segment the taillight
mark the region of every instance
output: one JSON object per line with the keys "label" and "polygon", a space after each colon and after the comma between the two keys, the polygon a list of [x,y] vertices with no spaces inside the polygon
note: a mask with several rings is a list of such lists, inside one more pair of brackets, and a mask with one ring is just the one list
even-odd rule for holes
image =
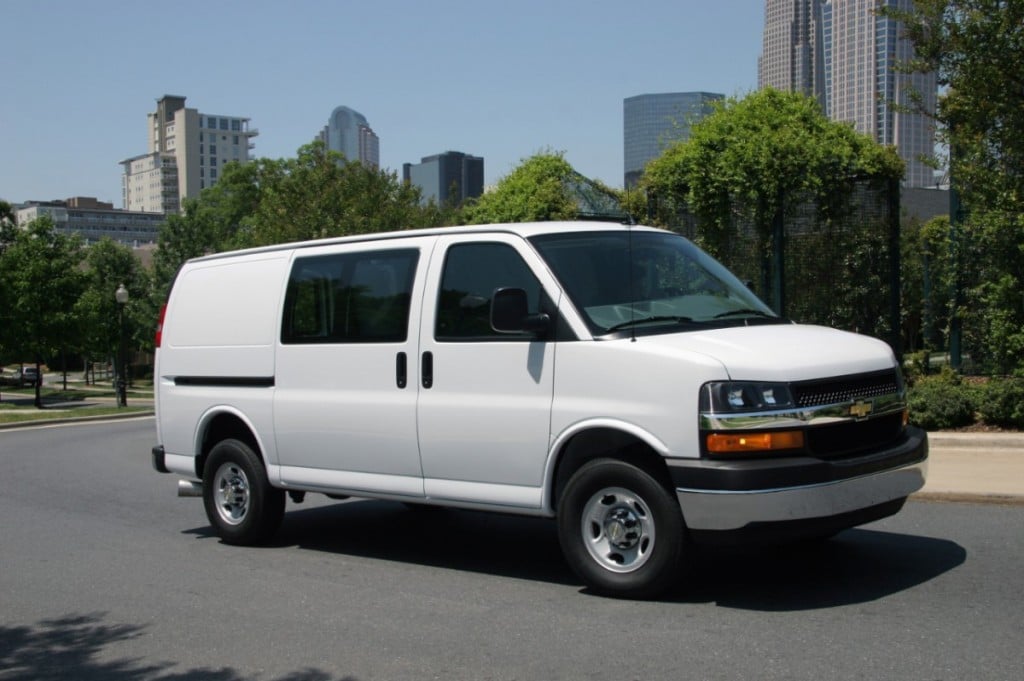
{"label": "taillight", "polygon": [[162,305],[159,313],[158,322],[155,333],[155,347],[159,348],[161,345],[163,328],[167,305],[166,307],[166,303]]}

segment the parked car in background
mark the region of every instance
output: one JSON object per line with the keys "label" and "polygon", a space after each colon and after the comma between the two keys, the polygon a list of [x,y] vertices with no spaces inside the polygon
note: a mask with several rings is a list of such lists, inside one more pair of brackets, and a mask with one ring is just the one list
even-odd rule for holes
{"label": "parked car in background", "polygon": [[33,366],[24,367],[21,372],[21,384],[24,386],[29,386],[34,387],[42,384],[42,376],[39,370]]}
{"label": "parked car in background", "polygon": [[41,381],[41,375],[35,366],[28,366],[23,368],[3,369],[0,373],[0,385],[15,387],[33,387]]}

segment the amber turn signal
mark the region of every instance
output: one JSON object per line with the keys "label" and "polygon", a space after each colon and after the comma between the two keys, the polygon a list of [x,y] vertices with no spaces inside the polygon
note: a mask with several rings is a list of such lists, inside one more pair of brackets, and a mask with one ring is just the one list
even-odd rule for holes
{"label": "amber turn signal", "polygon": [[804,436],[802,431],[779,431],[740,433],[716,433],[708,434],[706,440],[707,452],[716,454],[737,453],[751,453],[776,450],[797,449],[804,447]]}

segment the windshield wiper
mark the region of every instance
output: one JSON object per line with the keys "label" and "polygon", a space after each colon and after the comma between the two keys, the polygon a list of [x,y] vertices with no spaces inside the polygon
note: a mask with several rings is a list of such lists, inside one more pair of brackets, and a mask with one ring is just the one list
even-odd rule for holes
{"label": "windshield wiper", "polygon": [[731,316],[746,315],[751,315],[759,317],[777,319],[777,315],[765,313],[763,311],[751,308],[742,308],[727,311],[717,314],[712,318],[717,319]]}
{"label": "windshield wiper", "polygon": [[673,322],[681,324],[690,323],[694,323],[693,318],[682,316],[660,315],[654,316],[639,317],[616,324],[606,329],[604,333],[609,333],[636,325],[652,322]]}

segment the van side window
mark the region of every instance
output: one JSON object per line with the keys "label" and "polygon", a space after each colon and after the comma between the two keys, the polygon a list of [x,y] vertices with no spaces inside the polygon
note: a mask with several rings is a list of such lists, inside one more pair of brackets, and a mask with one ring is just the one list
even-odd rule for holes
{"label": "van side window", "polygon": [[[525,289],[531,304],[530,313],[537,313],[541,298],[541,285],[517,251],[509,245],[498,243],[469,243],[452,246],[447,252],[439,295],[435,328],[435,338],[440,341],[515,340],[519,337],[495,332],[490,325],[490,305],[493,292],[499,288],[513,287]],[[531,336],[523,336],[523,340],[531,340]]]}
{"label": "van side window", "polygon": [[296,258],[293,264],[285,297],[281,342],[287,344],[392,342],[404,342],[407,337],[411,294],[419,252],[415,249],[388,250]]}

